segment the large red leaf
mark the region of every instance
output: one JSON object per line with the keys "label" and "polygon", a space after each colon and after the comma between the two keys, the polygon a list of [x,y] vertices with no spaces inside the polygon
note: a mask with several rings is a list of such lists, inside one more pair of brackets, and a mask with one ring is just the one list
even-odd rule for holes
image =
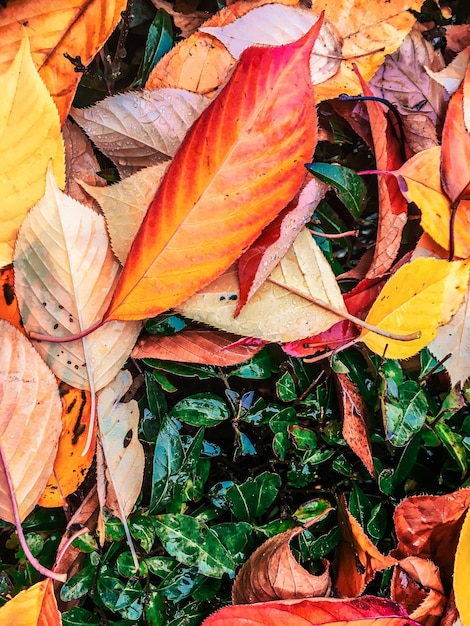
{"label": "large red leaf", "polygon": [[105,319],[129,320],[150,317],[179,304],[211,281],[231,265],[297,192],[305,175],[304,163],[310,160],[316,143],[317,127],[314,99],[309,72],[309,55],[321,25],[320,19],[305,36],[289,45],[270,48],[253,47],[245,51],[226,86],[190,129],[169,168],[146,215],[131,249]]}
{"label": "large red leaf", "polygon": [[358,626],[418,626],[417,622],[412,621],[400,605],[388,599],[368,596],[344,600],[326,598],[318,599],[290,600],[226,607],[218,611],[203,622],[203,626],[281,626],[311,626],[352,624]]}

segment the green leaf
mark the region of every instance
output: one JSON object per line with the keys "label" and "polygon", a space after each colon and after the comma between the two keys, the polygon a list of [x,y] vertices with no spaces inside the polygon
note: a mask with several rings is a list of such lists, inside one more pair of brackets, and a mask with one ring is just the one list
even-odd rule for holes
{"label": "green leaf", "polygon": [[341,530],[337,525],[327,533],[317,538],[313,538],[311,533],[312,538],[309,542],[308,549],[308,555],[310,559],[318,559],[327,555],[338,545],[342,537]]}
{"label": "green leaf", "polygon": [[200,380],[206,380],[212,378],[218,378],[219,374],[214,367],[207,365],[187,364],[168,361],[163,361],[151,358],[141,359],[147,365],[157,370],[162,371],[184,377],[196,377]]}
{"label": "green leaf", "polygon": [[269,350],[265,348],[255,355],[248,361],[230,371],[230,376],[234,376],[246,379],[265,379],[270,378],[272,374],[277,373],[278,369],[279,369]]}
{"label": "green leaf", "polygon": [[166,621],[165,612],[165,602],[161,593],[153,589],[151,585],[151,591],[146,593],[145,607],[144,611],[145,617],[145,623],[149,626],[164,626]]}
{"label": "green leaf", "polygon": [[291,436],[293,440],[295,447],[300,450],[313,450],[317,448],[317,438],[315,432],[307,428],[302,427],[296,424],[294,425],[290,425],[288,429]]}
{"label": "green leaf", "polygon": [[281,480],[279,475],[265,472],[254,479],[250,478],[242,484],[234,484],[226,491],[225,498],[230,504],[231,511],[236,518],[241,521],[249,522],[262,515],[271,505],[275,499],[281,484]]}
{"label": "green leaf", "polygon": [[363,209],[367,191],[362,179],[355,171],[343,166],[337,164],[321,163],[311,163],[306,165],[307,169],[317,178],[322,181],[335,187],[338,197],[355,219],[359,218]]}
{"label": "green leaf", "polygon": [[182,330],[187,326],[186,322],[178,315],[165,315],[150,319],[145,322],[145,328],[150,334],[159,335],[173,335]]}
{"label": "green leaf", "polygon": [[68,611],[64,612],[61,616],[62,620],[62,626],[85,626],[89,625],[94,626],[100,624],[100,618],[87,610],[82,608],[74,607]]}
{"label": "green leaf", "polygon": [[297,396],[295,383],[293,378],[289,372],[285,372],[281,377],[276,383],[276,393],[279,399],[283,402],[291,402],[296,400]]}
{"label": "green leaf", "polygon": [[232,556],[236,564],[241,564],[247,559],[248,555],[245,550],[249,538],[253,531],[253,527],[249,524],[245,522],[239,522],[237,523],[222,523],[211,527],[211,529],[218,537],[221,542]]}
{"label": "green leaf", "polygon": [[366,528],[367,523],[370,518],[372,507],[370,502],[366,495],[363,491],[357,484],[353,484],[353,486],[349,500],[349,509],[354,518],[360,523],[363,528]]}
{"label": "green leaf", "polygon": [[137,540],[138,540],[141,546],[146,552],[150,552],[155,539],[155,532],[153,524],[150,518],[145,515],[134,515],[128,520],[130,533]]}
{"label": "green leaf", "polygon": [[456,462],[463,475],[465,475],[467,471],[467,452],[463,442],[463,437],[459,434],[455,432],[444,422],[439,421],[434,425],[434,430],[447,451]]}
{"label": "green leaf", "polygon": [[399,447],[405,446],[415,434],[420,431],[425,422],[428,409],[428,401],[424,391],[417,382],[408,380],[404,382],[399,388],[399,400],[384,401],[383,405],[385,425],[387,437],[392,445]]}
{"label": "green leaf", "polygon": [[233,558],[210,528],[190,516],[179,514],[165,514],[154,517],[155,530],[167,552],[183,564],[196,567],[201,574],[220,579],[226,572],[233,578],[235,565]]}
{"label": "green leaf", "polygon": [[384,470],[379,474],[378,481],[380,491],[386,495],[393,496],[396,490],[407,478],[413,474],[413,469],[417,459],[421,444],[421,436],[414,436],[409,442],[403,451],[395,470]]}
{"label": "green leaf", "polygon": [[322,515],[331,505],[329,501],[322,499],[316,499],[305,503],[300,507],[293,513],[293,517],[298,521],[304,523],[314,518]]}
{"label": "green leaf", "polygon": [[61,588],[60,593],[60,597],[63,602],[68,602],[79,599],[85,595],[91,590],[96,574],[96,565],[89,564],[80,571],[65,582]]}
{"label": "green leaf", "polygon": [[156,442],[153,461],[152,488],[149,509],[149,513],[155,513],[162,509],[171,500],[172,492],[172,488],[171,477],[179,471],[184,459],[184,452],[176,420],[171,417],[167,417],[164,421]]}
{"label": "green leaf", "polygon": [[136,79],[132,87],[144,87],[151,72],[157,63],[173,46],[174,41],[172,23],[171,18],[163,9],[159,9],[150,27],[148,34],[143,57]]}
{"label": "green leaf", "polygon": [[208,427],[215,426],[231,417],[230,409],[226,403],[219,396],[209,393],[200,393],[185,398],[177,403],[171,411],[171,416],[187,424],[194,426],[203,426]]}
{"label": "green leaf", "polygon": [[383,502],[381,502],[374,506],[370,514],[370,518],[367,524],[367,530],[369,535],[374,539],[378,540],[382,538],[385,534],[387,528],[387,524],[389,517],[388,512]]}

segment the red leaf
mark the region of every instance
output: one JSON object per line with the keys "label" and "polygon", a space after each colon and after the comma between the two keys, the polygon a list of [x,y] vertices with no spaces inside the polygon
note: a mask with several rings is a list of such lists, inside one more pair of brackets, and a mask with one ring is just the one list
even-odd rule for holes
{"label": "red leaf", "polygon": [[359,626],[404,626],[408,624],[412,626],[420,626],[410,618],[399,604],[387,599],[368,596],[363,597],[343,600],[326,598],[318,599],[292,600],[226,607],[218,611],[203,622],[203,626],[316,626],[330,625],[341,626],[348,624]]}
{"label": "red leaf", "polygon": [[249,48],[242,55],[227,85],[191,127],[156,193],[132,246],[105,319],[129,320],[150,317],[177,305],[210,282],[228,268],[296,194],[305,176],[304,164],[311,158],[316,143],[317,125],[314,99],[309,70],[309,55],[321,25],[321,18],[303,38],[286,46]]}
{"label": "red leaf", "polygon": [[263,348],[264,344],[254,345],[240,344],[238,336],[220,331],[202,330],[184,330],[172,336],[147,336],[139,341],[130,355],[134,358],[151,358],[190,363],[208,364],[219,366],[225,366],[236,365],[249,359]]}

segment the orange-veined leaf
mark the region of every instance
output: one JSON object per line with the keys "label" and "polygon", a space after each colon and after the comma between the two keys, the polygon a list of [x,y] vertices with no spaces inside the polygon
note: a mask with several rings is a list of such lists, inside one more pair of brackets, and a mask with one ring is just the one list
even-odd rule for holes
{"label": "orange-veined leaf", "polygon": [[134,241],[105,318],[127,320],[150,317],[177,305],[207,284],[231,265],[297,192],[305,175],[304,165],[310,158],[316,144],[317,124],[312,87],[309,78],[308,58],[321,25],[321,19],[303,38],[289,45],[272,48],[250,48],[243,53],[227,85],[189,130],[179,150],[170,165]]}

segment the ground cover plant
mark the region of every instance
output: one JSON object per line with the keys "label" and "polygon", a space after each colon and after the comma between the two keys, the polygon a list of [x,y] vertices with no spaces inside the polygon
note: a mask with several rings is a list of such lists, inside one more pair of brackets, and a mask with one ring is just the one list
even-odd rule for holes
{"label": "ground cover plant", "polygon": [[58,0],[53,10],[33,0],[15,0],[0,7],[0,187],[2,195],[0,341],[0,622],[17,624],[208,625],[369,623],[470,624],[467,586],[470,538],[468,458],[470,447],[468,318],[470,141],[470,11],[464,0],[441,3],[417,0],[315,2],[240,0],[223,5],[165,0],[104,1]]}

